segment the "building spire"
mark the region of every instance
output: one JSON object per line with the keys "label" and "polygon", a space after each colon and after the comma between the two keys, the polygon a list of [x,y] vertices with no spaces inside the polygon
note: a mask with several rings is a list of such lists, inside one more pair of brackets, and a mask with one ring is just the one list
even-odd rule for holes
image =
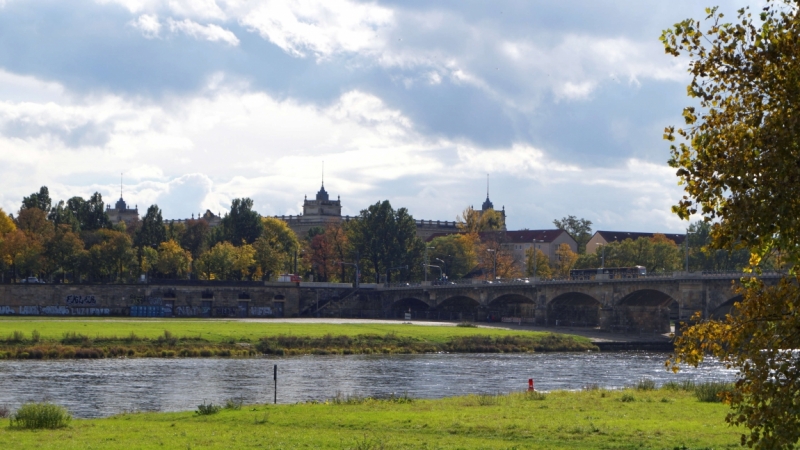
{"label": "building spire", "polygon": [[122,200],[123,196],[123,173],[121,173],[120,176],[120,193],[121,191],[120,197]]}
{"label": "building spire", "polygon": [[321,176],[322,184],[323,189],[324,187],[324,159],[322,162],[322,178]]}

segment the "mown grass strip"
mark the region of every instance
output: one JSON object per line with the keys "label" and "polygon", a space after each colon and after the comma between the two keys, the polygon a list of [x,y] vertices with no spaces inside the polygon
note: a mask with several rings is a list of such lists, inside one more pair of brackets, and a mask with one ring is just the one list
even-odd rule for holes
{"label": "mown grass strip", "polygon": [[613,391],[594,389],[580,392],[557,391],[545,394],[514,393],[508,395],[480,394],[436,400],[407,399],[401,396],[387,399],[335,396],[328,401],[289,405],[246,405],[240,408],[225,408],[212,415],[203,415],[195,412],[126,414],[98,420],[74,420],[67,428],[44,432],[0,428],[0,448],[74,449],[83,448],[310,448],[333,449],[480,448],[484,449],[695,448],[738,448],[739,431],[726,425],[723,419],[728,408],[722,404],[701,402],[689,391],[664,389]]}

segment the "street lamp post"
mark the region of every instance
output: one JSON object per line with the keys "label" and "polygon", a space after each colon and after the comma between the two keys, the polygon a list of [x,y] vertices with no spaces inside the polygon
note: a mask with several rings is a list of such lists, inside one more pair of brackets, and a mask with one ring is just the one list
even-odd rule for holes
{"label": "street lamp post", "polygon": [[595,243],[596,246],[600,246],[602,247],[601,264],[601,269],[604,268],[604,258],[605,248],[605,244],[601,243]]}
{"label": "street lamp post", "polygon": [[446,264],[445,261],[439,258],[433,258],[436,260],[442,263],[443,268],[443,272],[444,272],[441,278],[445,277],[447,272],[446,268]]}
{"label": "street lamp post", "polygon": [[357,289],[359,288],[360,270],[358,264],[359,263],[351,263],[340,261],[336,262],[341,265],[347,265],[354,266],[356,271],[355,276],[355,286],[353,286]]}
{"label": "street lamp post", "polygon": [[443,272],[441,266],[436,265],[424,264],[427,270],[427,267],[433,267],[439,269],[440,273],[440,281],[443,275]]}
{"label": "street lamp post", "polygon": [[685,240],[686,243],[685,248],[685,271],[688,275],[689,271],[689,234],[690,232],[688,228],[687,229]]}
{"label": "street lamp post", "polygon": [[496,249],[489,249],[485,250],[488,252],[492,252],[494,254],[493,263],[493,281],[497,281],[495,280],[497,279],[496,272],[497,252]]}
{"label": "street lamp post", "polygon": [[425,253],[424,258],[425,260],[423,265],[424,267],[424,281],[428,282],[427,281],[428,275],[428,271],[427,267],[429,262],[428,251],[430,249],[435,249],[435,247],[430,246],[426,246],[425,249]]}
{"label": "street lamp post", "polygon": [[392,270],[400,269],[404,269],[408,270],[408,265],[404,265],[404,266],[391,267],[387,269],[386,274],[386,284],[388,287],[389,283],[389,275]]}

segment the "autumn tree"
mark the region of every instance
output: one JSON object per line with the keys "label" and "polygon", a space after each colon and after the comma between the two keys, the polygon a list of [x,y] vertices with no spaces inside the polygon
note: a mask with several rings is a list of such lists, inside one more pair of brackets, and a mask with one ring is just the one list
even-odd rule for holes
{"label": "autumn tree", "polygon": [[196,266],[202,278],[208,280],[227,280],[234,269],[234,265],[236,261],[236,251],[234,246],[230,242],[225,241],[216,244],[210,249],[202,254],[198,260]]}
{"label": "autumn tree", "polygon": [[159,272],[169,277],[183,278],[190,272],[192,258],[191,253],[184,249],[174,240],[169,240],[161,243],[158,248],[156,267]]}
{"label": "autumn tree", "polygon": [[800,437],[800,398],[797,394],[800,381],[800,360],[795,349],[800,348],[800,283],[797,270],[800,255],[800,167],[800,121],[800,21],[798,0],[766,0],[763,9],[754,15],[749,8],[740,9],[735,20],[728,22],[717,8],[708,9],[705,21],[688,19],[663,32],[662,41],[668,55],[688,56],[691,81],[687,89],[692,105],[683,109],[684,127],[667,127],[664,137],[672,142],[670,165],[675,168],[686,194],[673,209],[683,220],[700,213],[709,224],[713,248],[731,251],[748,248],[752,269],[758,274],[762,261],[777,253],[784,257],[790,273],[775,287],[754,279],[743,278],[743,299],[725,319],[718,321],[696,316],[701,322],[688,329],[676,341],[676,353],[672,364],[697,364],[709,353],[740,372],[732,392],[723,398],[732,407],[726,421],[749,428],[741,443],[760,449],[793,448]]}
{"label": "autumn tree", "polygon": [[255,262],[259,267],[264,276],[269,279],[283,272],[291,272],[294,259],[299,250],[300,244],[296,235],[286,223],[280,219],[269,217],[261,217],[261,234],[253,244]]}
{"label": "autumn tree", "polygon": [[52,263],[57,272],[61,272],[65,277],[67,271],[75,272],[79,262],[78,258],[83,250],[84,244],[78,235],[72,229],[70,225],[64,224],[56,226],[53,238],[45,245],[45,253],[47,257]]}
{"label": "autumn tree", "polygon": [[591,238],[592,224],[592,221],[581,218],[579,219],[575,216],[570,215],[559,220],[557,219],[552,222],[557,228],[565,231],[576,240],[577,246],[578,254],[584,254],[586,251],[586,245]]}
{"label": "autumn tree", "polygon": [[546,279],[553,277],[548,256],[540,249],[536,249],[532,247],[526,250],[526,276],[533,276]]}
{"label": "autumn tree", "polygon": [[16,231],[16,225],[12,219],[0,207],[0,282],[5,282],[5,273],[11,265],[14,262],[9,249],[9,244],[6,244],[6,237],[11,233]]}
{"label": "autumn tree", "polygon": [[461,215],[457,216],[456,223],[459,230],[466,233],[477,233],[485,231],[494,231],[504,229],[505,223],[501,213],[491,208],[483,211],[479,211],[470,206],[463,211]]}
{"label": "autumn tree", "polygon": [[431,263],[437,265],[442,263],[438,260],[444,261],[444,271],[449,278],[457,279],[462,278],[476,266],[478,261],[477,256],[477,235],[471,234],[455,234],[435,238],[429,242],[428,246],[435,247],[430,251],[429,256]]}
{"label": "autumn tree", "polygon": [[504,279],[518,277],[522,275],[521,267],[524,261],[518,260],[516,255],[513,251],[511,245],[503,245],[501,236],[491,233],[487,235],[484,235],[477,248],[477,255],[480,267],[485,274],[492,274],[493,277]]}
{"label": "autumn tree", "polygon": [[572,251],[570,245],[566,243],[562,243],[556,249],[555,254],[554,267],[553,267],[555,276],[563,278],[568,278],[570,274],[570,270],[573,268],[578,258],[578,254]]}

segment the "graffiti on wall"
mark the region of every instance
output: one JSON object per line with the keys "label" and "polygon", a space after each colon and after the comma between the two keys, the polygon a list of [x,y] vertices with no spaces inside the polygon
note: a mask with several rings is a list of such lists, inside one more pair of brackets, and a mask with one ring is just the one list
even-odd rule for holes
{"label": "graffiti on wall", "polygon": [[72,315],[85,316],[95,316],[110,315],[110,308],[96,308],[87,307],[83,308],[71,308]]}
{"label": "graffiti on wall", "polygon": [[271,317],[273,314],[272,308],[268,306],[250,306],[249,311],[249,315],[252,317]]}
{"label": "graffiti on wall", "polygon": [[94,295],[88,295],[84,296],[78,295],[67,295],[65,300],[67,304],[97,304],[97,301]]}
{"label": "graffiti on wall", "polygon": [[42,315],[69,315],[70,311],[68,307],[62,306],[46,306],[39,309]]}
{"label": "graffiti on wall", "polygon": [[19,309],[19,314],[22,315],[39,315],[39,307],[37,306],[20,306]]}
{"label": "graffiti on wall", "polygon": [[228,316],[229,317],[234,317],[236,316],[238,312],[238,308],[234,307],[218,307],[214,309],[215,315],[215,316],[222,317]]}
{"label": "graffiti on wall", "polygon": [[194,306],[178,306],[174,308],[174,316],[197,316],[202,314],[203,308]]}
{"label": "graffiti on wall", "polygon": [[11,315],[15,314],[15,312],[13,308],[8,306],[0,306],[0,315]]}
{"label": "graffiti on wall", "polygon": [[139,306],[139,305],[154,306],[161,306],[163,302],[162,297],[149,296],[135,295],[131,295],[130,298],[131,304]]}

